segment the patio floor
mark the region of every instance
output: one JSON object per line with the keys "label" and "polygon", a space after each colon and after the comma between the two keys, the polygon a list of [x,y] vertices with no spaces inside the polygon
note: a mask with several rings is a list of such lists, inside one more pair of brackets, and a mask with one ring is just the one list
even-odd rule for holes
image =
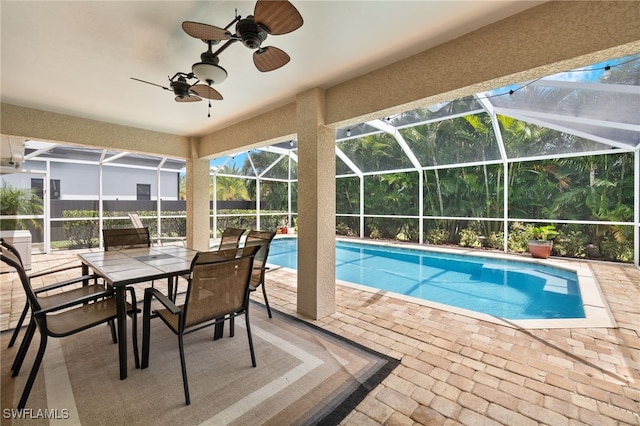
{"label": "patio floor", "polygon": [[[336,287],[336,313],[313,323],[376,350],[400,359],[402,364],[365,398],[363,402],[342,422],[346,425],[412,425],[416,424],[515,425],[627,425],[640,425],[640,271],[635,266],[595,262],[584,262],[590,266],[616,322],[618,328],[567,328],[519,329],[392,297],[383,292],[366,291],[342,285]],[[267,289],[271,307],[296,316],[296,273],[288,270],[274,269],[267,274]],[[6,330],[14,326],[24,305],[24,291],[4,273],[0,290],[0,330]],[[32,273],[68,262],[77,262],[77,250],[46,255],[32,255]],[[251,296],[262,303],[262,292],[256,292]]]}

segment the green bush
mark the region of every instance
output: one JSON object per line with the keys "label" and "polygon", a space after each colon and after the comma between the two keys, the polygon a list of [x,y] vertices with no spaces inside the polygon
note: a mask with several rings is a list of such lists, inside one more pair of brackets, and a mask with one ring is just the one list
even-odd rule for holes
{"label": "green bush", "polygon": [[460,238],[459,245],[464,247],[481,248],[482,244],[479,238],[479,234],[475,230],[471,229],[462,229],[460,232]]}
{"label": "green bush", "polygon": [[624,262],[633,262],[633,247],[631,243],[627,241],[623,242],[619,242],[614,240],[603,240],[600,244],[600,249],[602,256],[605,260]]}
{"label": "green bush", "polygon": [[508,238],[508,250],[514,252],[520,253],[527,252],[528,248],[528,241],[532,238],[531,227],[524,224],[520,222],[514,222],[511,226]]}
{"label": "green bush", "polygon": [[[160,236],[177,237],[182,237],[186,236],[186,218],[175,218],[169,216],[177,216],[187,214],[183,211],[163,211],[161,217],[161,222],[162,232]],[[148,227],[151,238],[158,236],[157,228],[158,230],[156,215],[157,211],[137,211],[144,226]],[[111,228],[128,227],[132,226],[130,219],[116,219],[105,221],[105,227]],[[128,216],[128,212],[116,212],[111,212],[111,216]]]}
{"label": "green bush", "polygon": [[[229,210],[218,210],[218,222],[217,220],[218,237],[220,237],[223,230],[227,227],[250,229],[257,229],[256,216],[257,210],[243,210],[237,209]],[[270,231],[275,231],[287,223],[288,216],[281,211],[273,211],[261,210],[260,217],[260,229]],[[293,224],[297,223],[297,217],[293,216]]]}
{"label": "green bush", "polygon": [[[98,231],[99,227],[97,218],[98,212],[94,210],[67,210],[63,212],[63,218],[79,218],[76,220],[64,220],[63,227],[64,238],[70,242],[70,248],[86,248],[97,247],[99,244],[99,238]],[[88,217],[97,219],[79,219]]]}
{"label": "green bush", "polygon": [[437,245],[447,243],[449,240],[449,231],[445,229],[439,228],[432,228],[427,231],[427,241],[428,243]]}
{"label": "green bush", "polygon": [[375,228],[373,228],[370,233],[369,238],[374,239],[380,239],[382,238],[382,234],[379,229]]}
{"label": "green bush", "polygon": [[577,258],[584,258],[586,255],[587,237],[580,231],[571,230],[567,231],[561,229],[554,240],[554,246],[553,248],[555,253],[561,256]]}
{"label": "green bush", "polygon": [[417,242],[419,239],[419,230],[412,226],[412,223],[406,222],[400,224],[400,228],[397,233],[395,237],[396,240],[408,242],[408,241]]}
{"label": "green bush", "polygon": [[504,247],[504,234],[501,230],[500,232],[492,232],[487,238],[486,243],[488,247],[502,250]]}
{"label": "green bush", "polygon": [[339,235],[349,235],[351,231],[349,227],[349,226],[344,223],[340,222],[341,223],[337,223],[336,228],[336,234]]}
{"label": "green bush", "polygon": [[633,262],[633,231],[631,227],[625,227],[624,229],[612,228],[610,231],[605,233],[599,243],[600,254],[604,260],[623,262]]}

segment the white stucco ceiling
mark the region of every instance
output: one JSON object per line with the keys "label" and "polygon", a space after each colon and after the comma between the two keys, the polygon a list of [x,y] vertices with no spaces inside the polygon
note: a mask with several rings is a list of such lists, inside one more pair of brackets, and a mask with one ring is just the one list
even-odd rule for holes
{"label": "white stucco ceiling", "polygon": [[227,80],[215,88],[225,97],[223,101],[212,101],[211,117],[207,119],[207,102],[176,103],[172,92],[132,80],[130,76],[168,87],[168,78],[179,71],[190,72],[192,64],[200,61],[200,54],[206,50],[206,45],[183,32],[181,22],[188,20],[224,27],[238,14],[244,17],[253,13],[254,1],[2,1],[0,5],[1,23],[1,101],[5,103],[186,136],[199,136],[292,101],[298,93],[316,86],[326,88],[447,41],[543,2],[531,1],[292,1],[304,18],[304,26],[289,34],[269,37],[263,45],[280,47],[291,56],[291,62],[282,68],[268,73],[261,73],[252,65],[252,51],[237,42],[220,55],[220,63],[229,73]]}

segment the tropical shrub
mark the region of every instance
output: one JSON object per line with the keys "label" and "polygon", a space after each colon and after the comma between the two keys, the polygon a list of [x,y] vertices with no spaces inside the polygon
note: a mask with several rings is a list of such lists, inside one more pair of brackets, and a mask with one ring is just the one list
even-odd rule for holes
{"label": "tropical shrub", "polygon": [[616,229],[616,232],[606,232],[598,245],[601,255],[604,260],[623,262],[633,262],[633,244],[632,227],[626,227],[626,229]]}
{"label": "tropical shrub", "polygon": [[[18,188],[3,181],[0,191],[0,215],[4,216],[29,215],[34,215],[41,214],[43,210],[43,206],[41,198],[30,188]],[[29,224],[36,228],[40,227],[38,221],[31,219],[24,220],[22,219],[4,219],[0,221],[0,230],[20,230],[27,229],[27,225]]]}
{"label": "tropical shrub", "polygon": [[586,255],[587,237],[580,231],[560,229],[554,240],[554,251],[560,256],[578,258],[584,258]]}
{"label": "tropical shrub", "polygon": [[[63,212],[63,218],[78,218],[77,220],[65,220],[63,223],[63,230],[64,238],[70,242],[70,248],[86,248],[97,247],[99,244],[99,237],[98,233],[99,227],[97,218],[98,212],[93,210],[67,210]],[[80,219],[80,218],[92,217],[96,219]]]}
{"label": "tropical shrub", "polygon": [[480,240],[479,235],[475,230],[469,228],[460,230],[460,238],[459,245],[465,247],[479,248],[483,246]]}
{"label": "tropical shrub", "polygon": [[501,230],[500,232],[493,232],[487,237],[486,242],[487,246],[491,248],[498,249],[503,249],[504,243],[504,234]]}
{"label": "tropical shrub", "polygon": [[[359,218],[355,217],[337,217],[336,220],[336,235],[356,236],[358,235],[359,223]],[[297,227],[297,219],[295,222]]]}
{"label": "tropical shrub", "polygon": [[449,239],[449,231],[445,229],[439,228],[432,228],[427,231],[427,242],[431,244],[435,244],[437,245],[446,243]]}
{"label": "tropical shrub", "polygon": [[342,222],[341,222],[336,225],[336,234],[339,235],[349,235],[351,231],[349,227],[349,226]]}
{"label": "tropical shrub", "polygon": [[530,230],[531,226],[527,226],[520,222],[514,222],[511,226],[508,238],[508,250],[511,251],[520,253],[528,251],[528,241],[533,237]]}
{"label": "tropical shrub", "polygon": [[415,242],[419,241],[419,230],[415,227],[413,225],[412,221],[408,220],[401,223],[400,227],[395,237],[398,241],[408,241]]}
{"label": "tropical shrub", "polygon": [[382,238],[382,234],[381,233],[377,228],[373,228],[370,232],[369,238],[374,239],[380,239]]}

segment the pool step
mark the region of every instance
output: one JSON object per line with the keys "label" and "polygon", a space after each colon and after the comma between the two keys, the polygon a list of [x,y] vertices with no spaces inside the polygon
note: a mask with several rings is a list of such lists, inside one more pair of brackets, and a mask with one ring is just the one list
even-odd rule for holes
{"label": "pool step", "polygon": [[524,269],[507,266],[482,265],[480,276],[481,280],[499,284],[509,285],[510,287],[529,286],[541,286],[545,292],[550,292],[571,295],[579,295],[579,289],[576,281],[566,279],[543,271],[539,271],[532,269]]}

